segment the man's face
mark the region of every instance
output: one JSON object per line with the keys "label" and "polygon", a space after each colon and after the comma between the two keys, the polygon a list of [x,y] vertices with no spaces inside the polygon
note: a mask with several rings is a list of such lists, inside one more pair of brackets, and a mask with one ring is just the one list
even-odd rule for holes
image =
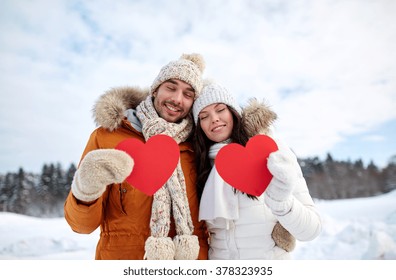
{"label": "man's face", "polygon": [[154,94],[154,106],[159,116],[166,120],[166,121],[174,123],[179,121],[186,117],[190,111],[194,101],[195,93],[194,89],[188,84],[180,80],[176,79],[171,79],[166,81],[160,85]]}

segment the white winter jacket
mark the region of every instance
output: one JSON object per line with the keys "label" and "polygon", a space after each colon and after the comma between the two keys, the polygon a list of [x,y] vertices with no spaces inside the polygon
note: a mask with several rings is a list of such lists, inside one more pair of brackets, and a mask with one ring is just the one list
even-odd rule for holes
{"label": "white winter jacket", "polygon": [[[282,204],[281,210],[278,203],[268,198],[266,192],[256,199],[252,199],[238,191],[237,192],[220,177],[214,165],[202,194],[199,219],[205,220],[210,236],[209,259],[291,259],[290,253],[277,246],[271,236],[275,224],[278,220],[297,240],[306,241],[314,239],[321,232],[321,223],[320,218],[315,209],[314,203],[309,193],[305,180],[300,180],[295,184],[293,194],[287,202]],[[224,144],[217,144],[211,147],[210,155],[212,160]]]}

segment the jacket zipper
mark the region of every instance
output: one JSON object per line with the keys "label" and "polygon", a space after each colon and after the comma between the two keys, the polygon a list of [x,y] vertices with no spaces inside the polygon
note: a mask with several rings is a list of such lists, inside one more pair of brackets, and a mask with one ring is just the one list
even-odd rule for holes
{"label": "jacket zipper", "polygon": [[121,211],[122,214],[126,214],[123,204],[123,196],[126,195],[127,190],[120,185],[119,190],[120,196],[119,194],[120,199],[120,203]]}
{"label": "jacket zipper", "polygon": [[227,223],[227,230],[229,231],[229,235],[228,246],[230,252],[231,258],[232,259],[239,259],[239,253],[236,242],[235,237],[235,224],[233,220],[228,220]]}

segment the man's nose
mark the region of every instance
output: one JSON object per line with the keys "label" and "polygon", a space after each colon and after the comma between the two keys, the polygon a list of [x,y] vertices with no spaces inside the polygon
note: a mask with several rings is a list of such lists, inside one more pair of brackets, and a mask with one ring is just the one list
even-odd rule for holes
{"label": "man's nose", "polygon": [[181,90],[177,90],[174,94],[172,99],[174,99],[172,100],[176,103],[175,104],[179,105],[182,101],[183,95],[183,91]]}

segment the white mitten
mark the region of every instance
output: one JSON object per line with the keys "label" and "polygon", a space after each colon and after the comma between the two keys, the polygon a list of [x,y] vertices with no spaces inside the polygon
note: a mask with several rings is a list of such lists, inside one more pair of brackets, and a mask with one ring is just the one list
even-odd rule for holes
{"label": "white mitten", "polygon": [[121,183],[127,178],[132,171],[134,165],[134,161],[126,152],[114,149],[99,149],[88,152],[81,162],[79,167],[76,172],[71,187],[73,195],[78,199],[85,202],[90,202],[95,200],[101,196],[105,190],[107,185],[114,183]]}
{"label": "white mitten", "polygon": [[291,208],[291,194],[294,188],[303,177],[302,172],[295,155],[289,148],[280,148],[279,150],[274,152],[269,155],[267,166],[273,177],[268,187],[265,192],[265,201],[270,208],[278,214],[283,214]]}

